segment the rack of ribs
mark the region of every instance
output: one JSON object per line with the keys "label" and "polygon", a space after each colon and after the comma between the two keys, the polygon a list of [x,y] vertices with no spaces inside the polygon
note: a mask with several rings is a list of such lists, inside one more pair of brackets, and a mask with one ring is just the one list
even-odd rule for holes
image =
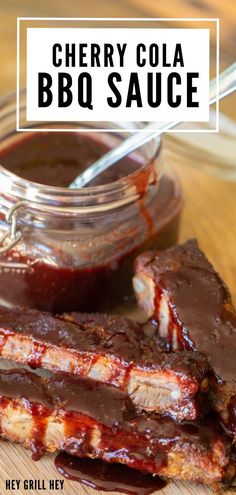
{"label": "rack of ribs", "polygon": [[145,310],[149,317],[153,317],[157,321],[160,335],[168,342],[170,350],[183,350],[203,352],[207,356],[215,374],[215,393],[213,397],[214,405],[231,433],[236,439],[236,314],[228,289],[198,246],[196,240],[191,240],[186,243],[161,252],[146,252],[137,258],[135,264],[135,275],[133,283],[139,305]]}
{"label": "rack of ribs", "polygon": [[5,308],[0,308],[0,356],[35,368],[40,367],[53,371],[62,371],[89,378],[113,385],[121,390],[126,391],[138,409],[169,415],[178,420],[193,420],[198,419],[208,406],[207,390],[209,370],[208,360],[202,354],[194,355],[190,352],[182,353],[170,353],[158,351],[155,343],[146,337],[141,338],[142,330],[140,326],[128,319],[117,316],[110,316],[95,314],[73,314],[56,317],[35,310],[19,309],[10,310]]}
{"label": "rack of ribs", "polygon": [[1,437],[8,440],[19,442],[32,450],[34,459],[39,458],[46,452],[64,451],[76,456],[100,459],[106,462],[118,462],[145,472],[182,480],[207,483],[212,485],[230,479],[234,472],[234,467],[230,460],[231,445],[228,437],[217,425],[196,423],[176,423],[168,418],[154,418],[144,413],[137,415],[127,394],[113,386],[86,378],[82,378],[64,373],[59,373],[47,379],[43,379],[34,373],[22,369],[0,370],[0,411]]}

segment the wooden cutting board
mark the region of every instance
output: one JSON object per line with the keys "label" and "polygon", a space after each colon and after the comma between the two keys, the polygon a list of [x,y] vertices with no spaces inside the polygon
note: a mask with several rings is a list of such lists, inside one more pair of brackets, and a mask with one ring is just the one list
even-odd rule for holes
{"label": "wooden cutting board", "polygon": [[[236,302],[236,240],[235,236],[236,216],[236,184],[231,184],[208,176],[199,171],[192,171],[189,166],[182,165],[175,168],[181,177],[185,194],[185,207],[183,213],[180,235],[180,241],[193,237],[197,237],[202,247],[230,287]],[[5,441],[0,441],[0,495],[10,493],[20,495],[52,493],[53,494],[59,493],[63,495],[94,495],[95,491],[78,483],[65,480],[63,490],[48,490],[50,480],[61,479],[56,470],[53,463],[54,456],[48,455],[38,462],[32,462],[30,453],[20,446],[11,444]],[[172,482],[164,489],[157,493],[161,495],[209,495],[213,492],[205,486],[198,486],[187,483],[178,483]],[[24,480],[45,480],[46,490],[24,490]],[[21,482],[19,491],[6,490],[6,481],[10,479],[19,479]],[[129,317],[140,317],[135,307],[128,310]],[[117,308],[120,313],[128,313],[124,308]]]}

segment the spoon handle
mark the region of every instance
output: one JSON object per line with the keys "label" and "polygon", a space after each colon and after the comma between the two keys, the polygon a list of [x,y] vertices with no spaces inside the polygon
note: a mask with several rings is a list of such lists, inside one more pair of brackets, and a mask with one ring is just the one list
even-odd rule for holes
{"label": "spoon handle", "polygon": [[166,123],[159,127],[157,132],[157,122],[153,122],[147,125],[141,132],[136,133],[130,137],[124,140],[121,144],[117,146],[97,160],[95,163],[90,166],[71,183],[69,187],[72,188],[81,188],[87,184],[100,174],[123,158],[151,140],[157,137],[161,133],[170,129],[176,125],[176,122],[172,122]]}
{"label": "spoon handle", "polygon": [[[144,127],[141,131],[134,134],[130,137],[126,139],[120,144],[104,155],[93,164],[90,166],[71,183],[69,187],[72,189],[81,188],[83,187],[108,168],[123,158],[137,149],[163,133],[179,125],[182,121],[172,121],[163,123],[153,122]],[[217,79],[212,80],[210,84],[209,99],[209,105],[215,104],[219,96],[219,100],[236,90],[236,63],[234,63],[223,72],[220,74],[218,87],[219,95],[217,93]]]}

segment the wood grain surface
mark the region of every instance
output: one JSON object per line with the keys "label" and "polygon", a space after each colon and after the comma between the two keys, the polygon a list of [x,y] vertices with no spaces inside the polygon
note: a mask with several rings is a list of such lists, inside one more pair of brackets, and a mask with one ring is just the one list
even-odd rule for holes
{"label": "wood grain surface", "polygon": [[[221,27],[221,67],[225,66],[233,61],[235,56],[236,32],[236,5],[235,0],[180,0],[87,0],[83,2],[79,0],[43,0],[39,2],[35,0],[1,0],[0,7],[0,59],[1,63],[0,78],[0,96],[15,90],[16,56],[16,16],[98,17],[220,17]],[[236,185],[205,174],[201,169],[197,170],[191,167],[191,162],[177,165],[172,157],[171,164],[178,173],[181,179],[185,195],[185,205],[183,213],[180,235],[181,242],[193,236],[198,239],[201,246],[229,286],[236,301]],[[39,462],[33,462],[29,453],[19,446],[0,441],[0,494],[14,493],[18,495],[50,493],[55,494],[59,491],[24,490],[22,484],[19,491],[6,490],[5,483],[6,479],[20,479],[22,483],[26,479],[44,479],[47,487],[50,479],[60,478],[53,465],[53,456],[47,456]],[[162,495],[209,495],[212,491],[206,487],[171,482],[164,490],[158,493]],[[93,495],[93,490],[64,479],[64,489],[59,492],[63,495],[87,494]],[[223,110],[232,118],[236,119],[235,97],[227,99],[222,106]],[[135,317],[135,309],[130,313]]]}

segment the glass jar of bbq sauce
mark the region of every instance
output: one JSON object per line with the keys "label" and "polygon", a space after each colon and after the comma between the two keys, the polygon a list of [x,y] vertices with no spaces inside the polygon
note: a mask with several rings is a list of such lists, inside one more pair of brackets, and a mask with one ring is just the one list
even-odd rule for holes
{"label": "glass jar of bbq sauce", "polygon": [[128,136],[117,123],[110,123],[111,128],[118,131],[93,133],[89,128],[101,128],[104,123],[82,123],[88,132],[35,132],[28,127],[28,133],[15,132],[15,116],[14,95],[0,102],[0,121],[1,125],[0,152],[0,303],[6,305],[20,305],[60,313],[67,311],[91,311],[106,309],[121,302],[132,293],[131,284],[134,257],[147,248],[165,248],[176,242],[182,205],[182,193],[178,178],[170,171],[165,170],[160,139],[153,141],[116,165],[81,190],[67,188],[71,181],[99,157]]}

